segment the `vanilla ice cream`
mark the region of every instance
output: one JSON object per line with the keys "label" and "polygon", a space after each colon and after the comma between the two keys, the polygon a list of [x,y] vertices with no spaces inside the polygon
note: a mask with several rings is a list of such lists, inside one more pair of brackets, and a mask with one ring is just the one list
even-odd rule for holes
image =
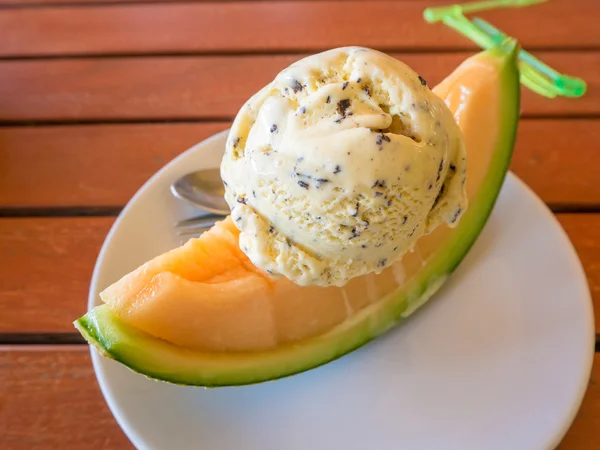
{"label": "vanilla ice cream", "polygon": [[282,275],[300,285],[341,286],[351,278],[371,272],[380,272],[412,248],[419,237],[445,222],[455,226],[466,206],[465,184],[466,158],[460,130],[443,101],[432,93],[424,79],[398,60],[379,52],[365,48],[349,47],[332,50],[302,59],[281,72],[274,81],[254,95],[240,110],[231,129],[221,167],[221,172],[233,219],[240,232],[240,247],[256,266],[276,276]]}

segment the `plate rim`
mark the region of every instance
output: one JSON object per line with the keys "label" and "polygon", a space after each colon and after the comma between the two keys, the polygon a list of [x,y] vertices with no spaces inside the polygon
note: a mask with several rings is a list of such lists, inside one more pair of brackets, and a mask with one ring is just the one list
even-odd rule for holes
{"label": "plate rim", "polygon": [[[586,352],[588,356],[582,374],[585,375],[580,382],[576,396],[561,428],[556,430],[553,436],[548,436],[548,444],[550,449],[559,445],[571,427],[579,411],[588,388],[595,355],[595,323],[593,301],[589,285],[584,268],[577,252],[567,234],[555,215],[531,188],[516,175],[512,171],[508,171],[504,183],[510,179],[534,201],[537,208],[544,218],[552,223],[559,233],[563,242],[556,242],[569,253],[570,263],[577,275],[577,283],[584,287],[585,296],[582,300],[582,306],[588,319],[588,326],[584,333],[588,335],[589,347]],[[139,197],[159,178],[173,166],[201,148],[221,139],[229,133],[229,127],[204,139],[186,150],[165,164],[148,179],[133,195],[119,214],[106,236],[97,257],[94,267],[88,293],[87,310],[91,310],[97,303],[96,293],[98,280],[104,264],[104,260],[113,237],[130,208],[137,202]],[[103,397],[118,425],[133,445],[137,448],[146,448],[146,444],[136,431],[129,427],[108,385],[108,381],[102,370],[103,358],[93,347],[89,346],[94,372]]]}

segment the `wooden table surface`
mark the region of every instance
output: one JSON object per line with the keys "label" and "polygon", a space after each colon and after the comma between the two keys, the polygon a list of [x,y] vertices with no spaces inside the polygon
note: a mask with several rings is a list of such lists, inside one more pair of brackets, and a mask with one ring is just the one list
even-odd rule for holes
{"label": "wooden table surface", "polygon": [[[434,84],[475,49],[468,41],[443,26],[425,24],[421,17],[423,7],[438,3],[424,0],[372,1],[302,1],[176,2],[144,0],[0,0],[0,305],[0,449],[119,449],[132,447],[109,412],[98,389],[87,349],[71,325],[85,310],[89,280],[100,245],[120,209],[147,178],[180,152],[228,125],[242,102],[286,65],[305,54],[337,46],[359,44],[380,49],[401,58]],[[545,99],[524,90],[520,128],[512,168],[552,209],[575,245],[585,268],[595,304],[600,303],[600,67],[600,0],[551,0],[545,4],[518,10],[500,10],[481,14],[559,70],[583,77],[589,84],[589,93],[581,99]],[[589,387],[578,416],[559,448],[563,450],[600,449],[600,367],[595,364]]]}

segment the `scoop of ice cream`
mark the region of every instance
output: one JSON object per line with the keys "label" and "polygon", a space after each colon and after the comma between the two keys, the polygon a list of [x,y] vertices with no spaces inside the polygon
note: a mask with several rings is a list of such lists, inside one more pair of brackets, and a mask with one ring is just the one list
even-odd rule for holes
{"label": "scoop of ice cream", "polygon": [[413,248],[418,238],[444,222],[454,226],[467,205],[465,192],[466,158],[460,130],[443,101],[432,93],[424,79],[398,60],[379,52],[364,48],[351,47],[332,50],[302,59],[281,72],[274,81],[254,95],[240,110],[231,129],[221,167],[221,173],[234,222],[240,230],[240,247],[255,265],[274,275],[282,275],[300,285],[343,285],[351,278],[371,272],[379,272]]}

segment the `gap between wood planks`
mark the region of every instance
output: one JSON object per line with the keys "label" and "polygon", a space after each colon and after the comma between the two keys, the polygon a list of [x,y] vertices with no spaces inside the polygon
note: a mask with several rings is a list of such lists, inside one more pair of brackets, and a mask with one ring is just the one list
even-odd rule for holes
{"label": "gap between wood planks", "polygon": [[[132,118],[90,119],[56,120],[4,120],[0,119],[0,128],[5,127],[25,127],[48,126],[66,126],[89,125],[138,125],[169,124],[173,123],[192,124],[220,122],[232,122],[235,117],[225,116],[221,117],[215,116],[210,117],[156,118],[130,119]],[[570,120],[593,119],[600,119],[600,114],[591,113],[558,115],[552,114],[528,114],[526,113],[521,115],[521,119],[550,120]]]}
{"label": "gap between wood planks", "polygon": [[116,217],[122,210],[124,206],[70,206],[68,207],[4,207],[0,207],[0,218],[29,218],[48,217],[52,218],[61,217]]}
{"label": "gap between wood planks", "polygon": [[[12,351],[24,348],[22,347],[32,348],[35,346],[72,346],[79,347],[87,345],[85,339],[77,332],[71,333],[0,333],[0,346],[10,346]],[[596,333],[595,352],[600,353],[600,334]]]}
{"label": "gap between wood planks", "polygon": [[[101,59],[134,59],[176,57],[215,57],[219,56],[234,57],[263,56],[296,56],[303,57],[330,49],[329,47],[300,49],[283,47],[275,49],[250,49],[242,51],[234,50],[194,51],[183,50],[164,52],[110,53],[45,55],[0,56],[0,61],[27,61]],[[433,47],[407,48],[401,47],[373,48],[387,54],[446,54],[472,52],[475,54],[483,49],[466,44],[443,48]],[[567,48],[561,48],[554,46],[535,46],[535,52],[554,53],[568,52],[589,53],[598,52],[600,47],[592,45],[581,45]]]}
{"label": "gap between wood planks", "polygon": [[78,346],[86,343],[83,337],[77,332],[71,333],[0,333],[0,346],[24,346],[47,345],[60,345],[58,346],[74,345]]}
{"label": "gap between wood planks", "polygon": [[[115,125],[143,125],[166,124],[183,124],[222,123],[228,125],[234,121],[234,116],[210,117],[202,117],[174,118],[143,118],[137,119],[133,118],[97,119],[50,120],[19,120],[13,121],[0,119],[0,129],[5,128],[23,127],[24,128],[47,127],[76,126],[81,125],[92,126]],[[545,120],[551,121],[555,120],[570,121],[575,121],[585,119],[600,119],[600,114],[566,114],[562,115],[546,114],[532,114],[528,115],[521,115],[520,119]]]}
{"label": "gap between wood planks", "polygon": [[[89,207],[83,206],[69,206],[67,207],[0,207],[0,220],[3,218],[52,218],[87,217],[114,217],[118,216],[124,206],[93,206]],[[548,208],[554,213],[600,214],[600,205],[557,204],[547,203]]]}

